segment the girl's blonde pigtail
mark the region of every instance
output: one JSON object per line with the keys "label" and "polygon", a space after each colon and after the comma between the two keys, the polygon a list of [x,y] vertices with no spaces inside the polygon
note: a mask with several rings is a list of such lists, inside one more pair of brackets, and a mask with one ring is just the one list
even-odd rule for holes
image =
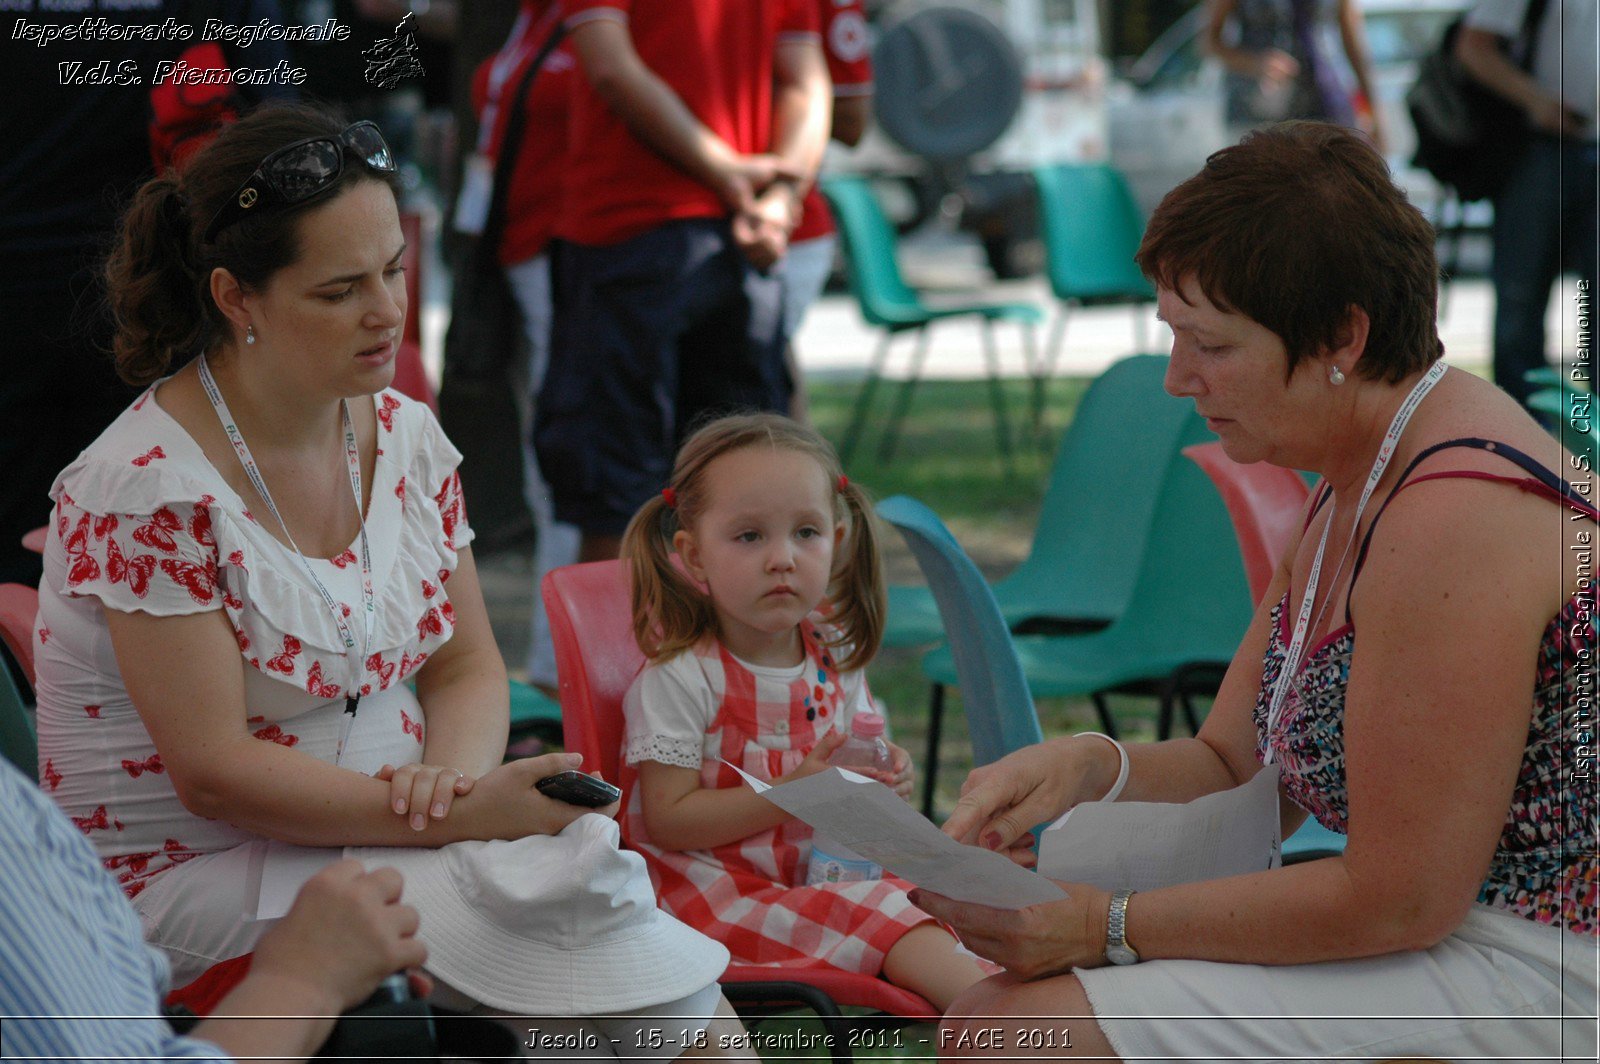
{"label": "girl's blonde pigtail", "polygon": [[839,488],[849,519],[847,539],[842,553],[844,559],[835,576],[833,600],[834,611],[829,621],[840,631],[840,644],[848,650],[838,664],[842,672],[863,669],[872,661],[881,645],[887,608],[883,567],[876,532],[876,519],[869,499],[863,489],[853,482],[845,481]]}

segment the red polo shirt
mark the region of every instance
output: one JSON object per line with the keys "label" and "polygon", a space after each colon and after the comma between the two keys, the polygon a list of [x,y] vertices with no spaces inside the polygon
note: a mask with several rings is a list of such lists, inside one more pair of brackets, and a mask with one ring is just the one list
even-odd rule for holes
{"label": "red polo shirt", "polygon": [[[835,97],[870,95],[872,91],[872,72],[867,27],[861,0],[813,0],[822,20],[823,32],[822,39]],[[819,189],[813,185],[803,204],[801,221],[789,239],[793,243],[828,235],[836,229],[831,214]]]}
{"label": "red polo shirt", "polygon": [[[816,40],[818,24],[815,0],[562,0],[568,27],[575,31],[593,18],[625,21],[639,58],[672,89],[699,120],[741,154],[771,150],[774,47],[785,36]],[[613,245],[675,219],[724,216],[729,212],[715,193],[640,142],[597,94],[581,71],[571,80],[569,156],[564,177],[562,209],[555,235],[586,245]]]}
{"label": "red polo shirt", "polygon": [[[560,197],[568,131],[568,102],[577,62],[569,41],[563,41],[548,57],[530,85],[523,101],[527,116],[518,157],[513,166],[506,200],[507,217],[498,257],[505,266],[523,262],[541,253],[550,239],[560,210]],[[473,75],[472,102],[481,122],[490,91],[491,73],[499,63],[504,74],[489,143],[490,158],[498,158],[511,110],[509,99],[556,24],[560,14],[558,0],[523,0],[522,6],[528,17],[522,20],[522,32],[506,42],[499,54],[486,58]]]}

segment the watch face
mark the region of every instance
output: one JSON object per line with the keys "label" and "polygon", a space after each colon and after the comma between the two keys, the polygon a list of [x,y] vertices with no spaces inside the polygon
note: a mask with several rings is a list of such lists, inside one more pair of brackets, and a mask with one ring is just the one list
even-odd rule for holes
{"label": "watch face", "polygon": [[1134,951],[1124,946],[1111,946],[1106,949],[1106,957],[1113,965],[1131,965],[1139,962],[1139,957]]}

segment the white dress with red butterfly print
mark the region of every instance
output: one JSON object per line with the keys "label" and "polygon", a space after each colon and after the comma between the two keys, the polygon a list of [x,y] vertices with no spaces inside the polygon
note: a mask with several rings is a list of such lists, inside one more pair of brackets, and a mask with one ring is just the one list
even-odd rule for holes
{"label": "white dress with red butterfly print", "polygon": [[[201,818],[185,810],[119,675],[103,610],[142,611],[160,616],[224,610],[238,640],[249,728],[257,739],[292,746],[331,763],[353,666],[332,617],[294,552],[267,532],[180,425],[146,392],[57,479],[36,634],[41,784],[83,830],[145,918],[147,932],[170,951],[180,983],[191,953],[197,963],[239,952],[236,929],[213,942],[204,927],[212,921],[189,919],[163,943],[162,921],[178,892],[186,905],[200,901],[233,926],[255,909],[239,886],[238,852],[263,840],[223,821]],[[359,680],[363,700],[341,764],[365,772],[420,759],[425,720],[414,693],[401,682],[453,634],[455,616],[446,589],[460,549],[470,542],[456,471],[460,458],[427,408],[388,390],[373,398],[380,426],[367,523],[377,616]],[[354,543],[337,557],[309,562],[337,601],[360,608],[361,574]]]}

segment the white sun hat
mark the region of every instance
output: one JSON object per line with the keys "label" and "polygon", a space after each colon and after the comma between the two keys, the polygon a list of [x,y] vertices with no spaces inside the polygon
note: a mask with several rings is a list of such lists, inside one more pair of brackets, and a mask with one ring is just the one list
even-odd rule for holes
{"label": "white sun hat", "polygon": [[346,852],[370,868],[395,867],[404,877],[403,901],[420,911],[419,937],[429,949],[425,967],[450,985],[490,1007],[521,1016],[587,1016],[630,1011],[683,998],[718,980],[730,961],[728,949],[659,909],[642,856],[618,848],[619,828],[611,818],[588,813],[555,836],[531,836],[515,841],[461,841],[437,849],[349,848]]}

